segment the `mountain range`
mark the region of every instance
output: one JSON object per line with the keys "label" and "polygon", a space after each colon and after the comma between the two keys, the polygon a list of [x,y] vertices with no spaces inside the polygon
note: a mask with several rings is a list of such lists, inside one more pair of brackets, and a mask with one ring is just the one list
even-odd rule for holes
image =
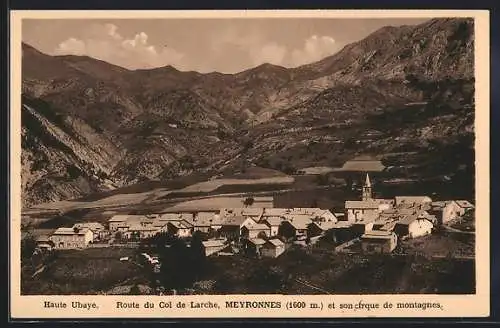
{"label": "mountain range", "polygon": [[[169,66],[150,69],[130,70],[86,56],[50,56],[23,42],[22,49],[22,179],[23,205],[28,206],[44,202],[75,198],[95,192],[152,180],[166,180],[196,171],[220,173],[232,168],[255,164],[279,169],[338,164],[355,155],[406,152],[416,152],[428,157],[418,157],[418,164],[438,167],[444,156],[454,164],[434,174],[446,173],[459,167],[473,170],[474,112],[474,23],[471,18],[433,19],[419,25],[381,28],[360,41],[347,45],[337,53],[320,61],[295,68],[287,68],[266,64],[235,74],[184,72]],[[374,131],[377,137],[370,139],[367,133]]]}

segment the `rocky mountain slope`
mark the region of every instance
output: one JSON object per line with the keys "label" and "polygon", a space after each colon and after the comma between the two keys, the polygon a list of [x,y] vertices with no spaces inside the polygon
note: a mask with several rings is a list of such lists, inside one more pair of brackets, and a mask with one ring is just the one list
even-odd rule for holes
{"label": "rocky mountain slope", "polygon": [[[310,164],[332,165],[345,158],[363,152],[391,152],[398,148],[408,149],[420,144],[421,138],[442,144],[464,142],[462,137],[473,135],[474,71],[474,44],[473,21],[465,19],[434,19],[416,26],[386,27],[318,62],[290,69],[267,64],[236,74],[181,72],[170,66],[153,69],[131,71],[93,58],[77,56],[48,56],[23,43],[23,154],[23,203],[27,206],[41,202],[71,198],[92,192],[147,180],[167,179],[196,170],[220,171],[228,165],[245,165],[251,162],[266,165],[279,161],[298,168]],[[369,130],[378,130],[378,137],[369,143],[358,143]],[[468,149],[472,146],[472,140],[462,146]],[[450,127],[461,126],[458,132]],[[418,101],[420,106],[411,106]]]}

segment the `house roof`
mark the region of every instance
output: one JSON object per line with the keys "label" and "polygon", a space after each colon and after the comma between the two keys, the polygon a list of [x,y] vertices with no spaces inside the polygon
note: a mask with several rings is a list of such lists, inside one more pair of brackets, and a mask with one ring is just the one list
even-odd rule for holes
{"label": "house roof", "polygon": [[243,208],[241,212],[242,215],[247,216],[258,216],[262,215],[262,214],[264,210],[263,208]]}
{"label": "house roof", "polygon": [[432,199],[430,197],[426,196],[396,196],[395,199],[396,206],[400,204],[411,204],[428,203],[432,203]]}
{"label": "house roof", "polygon": [[285,217],[286,221],[296,229],[299,230],[307,229],[307,227],[311,222],[312,224],[312,219],[310,215],[286,215]]}
{"label": "house roof", "polygon": [[345,202],[345,208],[348,209],[378,209],[379,207],[379,203],[372,200],[361,201],[355,200],[349,200]]}
{"label": "house roof", "polygon": [[259,223],[255,223],[257,224],[253,224],[245,227],[249,230],[267,230],[270,228],[265,224]]}
{"label": "house roof", "polygon": [[262,245],[266,243],[266,241],[260,238],[256,238],[254,239],[250,239],[249,242],[253,243],[255,245]]}
{"label": "house roof", "polygon": [[128,231],[155,231],[159,230],[157,227],[153,226],[144,226],[138,223],[134,223],[130,225]]}
{"label": "house roof", "polygon": [[188,229],[193,227],[193,225],[192,224],[188,222],[183,220],[184,221],[172,221],[167,223],[179,229]]}
{"label": "house roof", "polygon": [[188,228],[192,228],[194,226],[192,222],[185,220],[181,220],[183,221],[176,221],[183,225],[183,227]]}
{"label": "house roof", "polygon": [[82,228],[87,228],[91,230],[104,230],[104,226],[100,223],[96,222],[83,222],[81,223],[77,223],[73,225],[73,227]]}
{"label": "house roof", "polygon": [[398,215],[399,211],[398,209],[394,208],[389,208],[391,209],[387,209],[380,212],[379,216],[389,216],[387,217]]}
{"label": "house roof", "polygon": [[290,214],[294,214],[313,215],[321,214],[322,213],[326,211],[319,208],[292,208]]}
{"label": "house roof", "polygon": [[468,201],[466,200],[457,200],[455,201],[460,207],[465,208],[474,208],[474,205]]}
{"label": "house roof", "polygon": [[352,223],[348,221],[338,221],[331,227],[334,229],[339,229],[348,228],[352,226]]}
{"label": "house roof", "polygon": [[382,230],[392,229],[395,224],[409,224],[417,219],[421,218],[431,220],[435,217],[423,209],[413,207],[407,208],[403,207],[399,207],[393,209],[385,210],[381,212],[375,222],[376,225],[382,225],[381,231]]}
{"label": "house roof", "polygon": [[266,241],[270,244],[276,247],[282,246],[284,245],[284,241],[283,243],[280,239],[269,239],[271,240]]}
{"label": "house roof", "polygon": [[136,222],[146,221],[150,221],[153,222],[153,219],[149,218],[144,215],[115,215],[107,222],[125,223],[132,224]]}
{"label": "house roof", "polygon": [[432,222],[427,219],[421,218],[419,218],[411,222],[416,222],[416,224],[420,227],[432,228],[435,225]]}
{"label": "house roof", "polygon": [[210,219],[206,218],[197,220],[199,219],[193,221],[193,226],[196,227],[209,227],[213,225],[212,221]]}
{"label": "house roof", "polygon": [[386,222],[384,225],[379,228],[379,230],[384,231],[393,231],[397,223],[397,221],[389,221],[391,222]]}
{"label": "house roof", "polygon": [[321,209],[321,211],[319,211],[315,214],[321,217],[329,216],[333,216],[333,217],[337,218],[336,215],[337,214],[332,213],[330,210],[326,209]]}
{"label": "house roof", "polygon": [[263,217],[272,216],[283,216],[289,214],[305,215],[318,216],[333,215],[328,209],[314,208],[266,208],[263,213]]}
{"label": "house roof", "polygon": [[161,228],[167,225],[168,223],[173,222],[179,222],[177,221],[165,221],[155,220],[152,225],[154,227]]}
{"label": "house roof", "polygon": [[372,230],[362,235],[361,239],[390,239],[393,237],[394,233],[390,231]]}
{"label": "house roof", "polygon": [[193,219],[193,220],[189,222],[192,223],[194,227],[206,227],[216,225],[221,225],[223,220],[222,219],[219,215],[201,215],[203,216],[198,216]]}
{"label": "house roof", "polygon": [[222,220],[221,225],[226,226],[241,226],[241,225],[246,219],[245,217],[240,215],[241,216],[234,216],[224,217]]}
{"label": "house roof", "polygon": [[387,204],[391,205],[394,204],[394,199],[372,199],[376,202],[380,204]]}
{"label": "house roof", "polygon": [[321,229],[321,230],[326,231],[334,228],[337,227],[337,223],[339,222],[315,222],[313,223]]}
{"label": "house roof", "polygon": [[402,225],[408,225],[417,220],[427,220],[427,218],[423,217],[421,217],[420,213],[418,214],[414,214],[408,215],[401,219],[402,220],[397,221],[397,224]]}
{"label": "house roof", "polygon": [[289,210],[290,209],[282,208],[265,208],[264,211],[263,216],[267,217],[268,216],[280,216],[286,214]]}
{"label": "house roof", "polygon": [[366,235],[370,235],[368,236],[374,235],[385,236],[389,236],[393,234],[391,232],[376,230],[372,230],[366,233],[364,234]]}
{"label": "house roof", "polygon": [[423,210],[419,212],[419,217],[429,219],[431,220],[436,218],[436,216],[432,214],[430,214],[427,210]]}
{"label": "house roof", "polygon": [[377,225],[386,224],[387,222],[396,221],[402,218],[403,217],[401,214],[394,210],[389,210],[391,211],[384,211],[380,213],[374,223]]}
{"label": "house roof", "polygon": [[416,214],[425,212],[426,210],[430,208],[431,207],[425,206],[421,206],[422,204],[418,205],[412,206],[404,206],[396,207],[397,210],[399,214]]}
{"label": "house roof", "polygon": [[380,218],[374,221],[374,229],[382,230],[386,230],[384,229],[380,229],[380,228],[390,224],[390,223],[394,222],[394,223],[398,221],[398,218],[382,218],[378,217]]}
{"label": "house roof", "polygon": [[87,228],[83,228],[81,229],[77,232],[75,232],[73,228],[69,228],[63,227],[62,228],[58,228],[57,230],[53,232],[53,235],[84,235],[90,230]]}
{"label": "house roof", "polygon": [[397,224],[402,225],[408,225],[412,223],[413,221],[417,220],[418,216],[417,214],[410,214],[402,216],[402,218],[397,221]]}
{"label": "house roof", "polygon": [[227,208],[221,209],[220,213],[224,215],[233,215],[252,216],[259,216],[263,214],[264,208],[252,207],[244,207],[242,208]]}
{"label": "house roof", "polygon": [[203,246],[206,247],[217,247],[224,246],[225,244],[225,240],[223,239],[210,239],[212,240],[202,241]]}
{"label": "house roof", "polygon": [[117,227],[120,228],[127,227],[131,225],[126,221],[124,222],[115,222],[117,223]]}
{"label": "house roof", "polygon": [[366,224],[371,223],[378,219],[379,216],[378,213],[366,213],[362,215],[362,217],[355,223],[358,224]]}
{"label": "house roof", "polygon": [[285,220],[284,217],[274,216],[270,217],[267,217],[262,221],[265,225],[266,221],[268,225],[271,226],[278,226]]}

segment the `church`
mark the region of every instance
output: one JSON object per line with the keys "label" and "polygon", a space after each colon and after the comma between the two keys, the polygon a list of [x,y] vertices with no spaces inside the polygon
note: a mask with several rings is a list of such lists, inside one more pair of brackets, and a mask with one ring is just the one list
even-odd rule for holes
{"label": "church", "polygon": [[369,176],[367,172],[365,182],[362,188],[362,200],[349,200],[345,202],[345,216],[347,220],[352,223],[355,223],[363,220],[376,219],[381,212],[389,209],[394,206],[394,199],[379,199],[373,198],[372,185]]}

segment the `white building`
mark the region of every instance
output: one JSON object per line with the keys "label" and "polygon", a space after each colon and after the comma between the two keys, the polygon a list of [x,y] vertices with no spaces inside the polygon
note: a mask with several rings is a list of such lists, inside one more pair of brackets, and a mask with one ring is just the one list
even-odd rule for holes
{"label": "white building", "polygon": [[397,222],[394,228],[394,232],[400,236],[407,236],[411,238],[416,238],[431,234],[432,232],[433,226],[432,222],[431,222],[421,215],[417,214],[415,215],[409,215]]}
{"label": "white building", "polygon": [[49,238],[54,244],[54,249],[72,249],[83,248],[87,247],[89,243],[93,242],[93,232],[89,229],[85,228],[81,229],[75,228],[58,228]]}

